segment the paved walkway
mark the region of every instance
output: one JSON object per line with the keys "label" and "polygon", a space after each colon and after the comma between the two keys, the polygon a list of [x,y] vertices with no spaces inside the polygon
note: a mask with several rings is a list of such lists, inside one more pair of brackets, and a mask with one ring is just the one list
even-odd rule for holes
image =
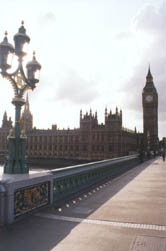
{"label": "paved walkway", "polygon": [[51,250],[62,251],[132,251],[166,251],[166,162],[162,162],[161,157],[144,163],[129,171],[125,174],[96,188],[68,203],[61,208],[57,209],[53,208],[49,208],[42,211],[10,226],[0,230],[0,251],[47,251]]}

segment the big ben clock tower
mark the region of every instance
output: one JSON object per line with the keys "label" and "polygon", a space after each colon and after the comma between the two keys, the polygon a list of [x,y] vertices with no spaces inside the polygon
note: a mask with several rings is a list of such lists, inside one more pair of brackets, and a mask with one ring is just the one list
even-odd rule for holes
{"label": "big ben clock tower", "polygon": [[158,148],[158,96],[157,91],[154,85],[152,75],[150,71],[150,66],[146,78],[146,84],[144,88],[143,89],[142,95],[143,113],[143,120],[144,140],[144,144],[145,150],[157,150]]}

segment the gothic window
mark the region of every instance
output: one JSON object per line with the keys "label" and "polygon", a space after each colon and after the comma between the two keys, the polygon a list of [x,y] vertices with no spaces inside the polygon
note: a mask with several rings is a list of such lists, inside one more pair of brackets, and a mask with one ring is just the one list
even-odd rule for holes
{"label": "gothic window", "polygon": [[47,137],[45,135],[44,140],[44,144],[47,144]]}
{"label": "gothic window", "polygon": [[76,135],[75,140],[78,141],[79,139],[78,135],[77,137]]}
{"label": "gothic window", "polygon": [[85,144],[83,147],[83,151],[86,152],[87,150],[87,146]]}
{"label": "gothic window", "polygon": [[65,136],[64,141],[66,144],[67,142],[67,136]]}
{"label": "gothic window", "polygon": [[79,151],[79,145],[77,145],[76,144],[75,151]]}

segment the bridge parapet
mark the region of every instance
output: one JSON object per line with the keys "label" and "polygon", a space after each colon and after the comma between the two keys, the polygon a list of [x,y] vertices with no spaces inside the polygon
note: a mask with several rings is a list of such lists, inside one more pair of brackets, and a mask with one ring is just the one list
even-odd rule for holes
{"label": "bridge parapet", "polygon": [[100,161],[81,165],[67,167],[59,169],[55,169],[51,171],[39,172],[30,172],[30,174],[9,175],[3,174],[0,178],[0,224],[12,223],[21,217],[32,211],[37,210],[42,207],[54,204],[56,207],[68,200],[95,185],[102,182],[107,179],[115,178],[126,171],[134,167],[140,163],[139,155],[132,155],[113,159]]}
{"label": "bridge parapet", "polygon": [[128,156],[107,160],[100,161],[87,164],[79,165],[76,166],[52,170],[53,178],[53,203],[64,203],[64,199],[65,200],[71,199],[71,197],[82,192],[82,191],[103,181],[104,180],[114,178],[139,164],[140,161],[138,155],[131,155],[133,156]]}

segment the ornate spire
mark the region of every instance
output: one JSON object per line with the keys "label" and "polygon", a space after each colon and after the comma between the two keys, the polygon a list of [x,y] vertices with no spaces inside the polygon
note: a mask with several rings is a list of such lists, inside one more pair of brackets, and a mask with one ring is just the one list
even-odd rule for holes
{"label": "ornate spire", "polygon": [[152,83],[153,82],[153,78],[150,70],[150,63],[149,66],[148,73],[146,77],[146,81],[147,83],[151,82]]}
{"label": "ornate spire", "polygon": [[80,111],[80,119],[82,119],[82,108]]}
{"label": "ornate spire", "polygon": [[3,121],[7,121],[7,112],[5,110],[3,117]]}
{"label": "ornate spire", "polygon": [[7,114],[7,113],[5,110],[3,117],[2,124],[2,128],[7,128],[8,129],[12,128],[12,121],[10,116],[8,121]]}
{"label": "ornate spire", "polygon": [[107,117],[107,106],[105,109],[105,117]]}
{"label": "ornate spire", "polygon": [[97,110],[95,113],[95,117],[97,120]]}
{"label": "ornate spire", "polygon": [[21,118],[24,122],[23,128],[25,131],[26,132],[31,131],[33,127],[33,117],[30,111],[29,102],[29,98],[27,93],[26,100],[23,113],[22,114]]}
{"label": "ornate spire", "polygon": [[137,133],[137,128],[135,126],[135,133]]}
{"label": "ornate spire", "polygon": [[29,100],[28,93],[27,93],[25,106],[24,109],[24,110],[29,111]]}

